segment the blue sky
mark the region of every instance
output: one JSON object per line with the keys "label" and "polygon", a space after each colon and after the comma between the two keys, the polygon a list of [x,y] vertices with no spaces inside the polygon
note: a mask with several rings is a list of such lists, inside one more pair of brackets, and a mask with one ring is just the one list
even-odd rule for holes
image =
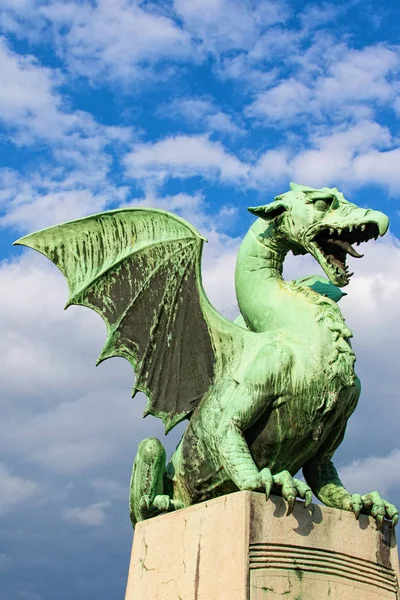
{"label": "blue sky", "polygon": [[[226,0],[169,0],[154,2],[127,0],[76,1],[2,0],[0,11],[0,284],[1,346],[0,385],[0,573],[3,600],[75,600],[123,598],[132,534],[126,508],[131,466],[140,438],[159,434],[171,453],[182,431],[182,425],[164,439],[161,423],[154,419],[141,420],[145,398],[129,399],[133,376],[128,362],[118,359],[93,367],[104,341],[105,327],[98,316],[78,306],[62,311],[68,293],[62,275],[42,257],[10,245],[20,235],[60,222],[119,206],[156,206],[179,213],[209,238],[203,268],[206,291],[219,310],[233,318],[237,312],[232,281],[239,241],[253,220],[245,207],[268,202],[292,181],[312,186],[336,186],[353,202],[385,211],[391,219],[390,233],[379,242],[368,244],[340,306],[354,334],[358,373],[363,383],[363,394],[335,460],[350,491],[365,493],[378,488],[389,500],[400,505],[400,470],[398,381],[400,264],[400,154],[399,137],[400,91],[399,2],[325,2]],[[321,272],[312,257],[287,259],[286,277]]]}

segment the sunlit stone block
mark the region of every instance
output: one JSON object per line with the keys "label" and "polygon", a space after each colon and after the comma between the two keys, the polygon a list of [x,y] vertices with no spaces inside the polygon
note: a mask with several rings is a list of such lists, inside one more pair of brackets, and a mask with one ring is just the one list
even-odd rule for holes
{"label": "sunlit stone block", "polygon": [[136,527],[125,600],[287,600],[396,600],[398,596],[398,556],[394,532],[386,522],[382,532],[377,531],[374,520],[362,515],[357,522],[353,514],[316,505],[307,509],[298,501],[292,516],[285,515],[287,505],[281,498],[273,497],[266,502],[263,493],[239,492],[139,523]]}

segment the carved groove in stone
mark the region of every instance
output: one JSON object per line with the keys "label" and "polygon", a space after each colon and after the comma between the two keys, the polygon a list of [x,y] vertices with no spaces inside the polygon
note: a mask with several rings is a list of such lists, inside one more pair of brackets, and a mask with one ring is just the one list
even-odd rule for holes
{"label": "carved groove in stone", "polygon": [[365,559],[329,550],[276,543],[259,543],[250,545],[249,554],[249,565],[251,570],[260,569],[278,569],[299,571],[343,578],[381,588],[390,592],[396,593],[398,589],[398,584],[395,570],[380,564],[375,564]]}

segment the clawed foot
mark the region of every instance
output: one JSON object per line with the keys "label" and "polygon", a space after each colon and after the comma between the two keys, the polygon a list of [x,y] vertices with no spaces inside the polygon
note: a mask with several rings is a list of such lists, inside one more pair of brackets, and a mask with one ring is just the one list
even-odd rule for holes
{"label": "clawed foot", "polygon": [[147,513],[147,516],[154,516],[160,513],[173,511],[178,509],[183,508],[183,503],[179,502],[181,501],[171,499],[168,495],[156,495],[152,501],[151,497],[147,495],[143,495],[140,500],[140,508],[143,513]]}
{"label": "clawed foot", "polygon": [[352,495],[350,501],[350,510],[354,513],[357,519],[361,513],[366,514],[375,518],[377,526],[377,529],[382,530],[384,518],[391,520],[391,525],[392,527],[396,526],[399,520],[399,512],[395,506],[382,498],[378,492],[372,492],[363,496],[356,494]]}
{"label": "clawed foot", "polygon": [[253,489],[264,489],[268,500],[273,486],[280,488],[282,497],[288,502],[288,508],[287,515],[290,515],[293,511],[297,497],[304,499],[306,508],[312,503],[312,492],[310,487],[304,482],[292,477],[288,471],[282,471],[274,476],[269,469],[265,468],[259,472],[256,484]]}

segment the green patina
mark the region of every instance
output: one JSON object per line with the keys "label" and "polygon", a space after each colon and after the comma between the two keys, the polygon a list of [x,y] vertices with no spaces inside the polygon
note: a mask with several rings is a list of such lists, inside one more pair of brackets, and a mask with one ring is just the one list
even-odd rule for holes
{"label": "green patina", "polygon": [[[204,239],[190,224],[175,215],[156,209],[135,208],[110,211],[33,233],[16,242],[38,250],[55,263],[69,281],[69,303],[90,307],[101,315],[107,325],[107,339],[98,361],[119,355],[129,360],[135,371],[134,393],[139,390],[149,397],[145,413],[162,418],[167,432],[184,419],[190,421],[168,465],[162,443],[153,437],[139,443],[131,480],[130,509],[133,524],[146,518],[238,490],[263,490],[280,494],[288,501],[290,513],[298,496],[310,504],[313,492],[327,506],[374,515],[380,528],[385,517],[397,524],[399,511],[375,492],[362,496],[348,492],[341,483],[331,458],[343,439],[348,419],[356,407],[361,387],[354,371],[355,357],[350,344],[351,334],[337,305],[351,276],[346,265],[346,255],[361,257],[351,245],[386,234],[389,219],[380,212],[360,208],[346,200],[336,188],[317,189],[291,184],[291,190],[267,205],[249,209],[257,218],[242,242],[237,261],[235,282],[240,315],[234,324],[221,316],[210,304],[201,284],[201,256]],[[286,282],[282,276],[283,261],[290,250],[295,254],[312,254],[328,277],[313,276]],[[302,468],[307,484],[292,477]]]}

